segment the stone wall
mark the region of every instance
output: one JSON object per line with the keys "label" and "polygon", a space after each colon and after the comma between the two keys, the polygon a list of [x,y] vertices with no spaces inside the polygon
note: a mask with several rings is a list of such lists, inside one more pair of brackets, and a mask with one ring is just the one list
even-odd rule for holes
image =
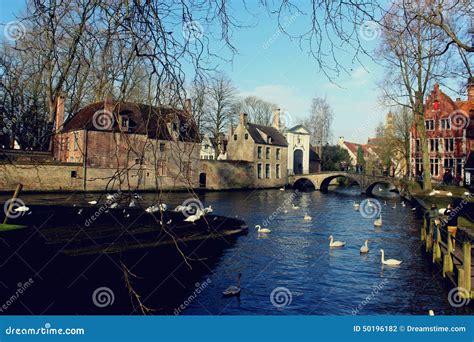
{"label": "stone wall", "polygon": [[201,160],[192,172],[192,178],[189,183],[183,178],[172,176],[156,176],[155,171],[144,167],[131,168],[125,172],[118,172],[113,168],[98,168],[88,167],[86,171],[86,182],[84,182],[84,169],[81,163],[61,163],[57,162],[45,163],[24,163],[20,164],[0,163],[0,191],[13,191],[18,183],[23,183],[23,191],[67,192],[84,191],[84,186],[87,191],[109,191],[119,189],[152,191],[157,189],[172,190],[182,190],[199,187],[199,177],[204,173],[206,177],[206,184],[205,189],[214,190],[246,189],[281,186],[286,184],[286,175],[277,184],[275,179],[264,180],[256,180],[256,174],[255,163],[242,161],[223,161]]}
{"label": "stone wall", "polygon": [[254,175],[255,171],[252,163],[243,161],[220,161],[202,160],[199,169],[199,174],[205,174],[206,180],[206,184],[205,188],[211,190],[218,190],[241,189],[254,188],[254,183],[255,179]]}
{"label": "stone wall", "polygon": [[82,173],[83,168],[81,164],[67,163],[19,163],[15,164],[5,163],[0,163],[0,191],[14,191],[18,183],[23,184],[23,191],[80,191],[83,187],[83,181],[79,177]]}

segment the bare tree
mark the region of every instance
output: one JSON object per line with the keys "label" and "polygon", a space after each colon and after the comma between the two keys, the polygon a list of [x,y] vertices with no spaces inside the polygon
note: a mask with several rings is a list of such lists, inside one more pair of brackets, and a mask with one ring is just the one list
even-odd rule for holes
{"label": "bare tree", "polygon": [[273,110],[277,109],[277,105],[259,98],[256,96],[246,96],[243,100],[237,101],[236,106],[236,110],[239,112],[244,112],[248,114],[251,122],[255,122],[254,123],[268,126],[272,124]]}
{"label": "bare tree", "polygon": [[332,136],[332,128],[331,128],[334,116],[333,110],[332,109],[326,98],[314,97],[311,104],[309,118],[303,121],[303,124],[307,127],[310,132],[311,136],[311,144],[315,146],[323,146],[331,142]]}
{"label": "bare tree", "polygon": [[209,109],[207,115],[205,116],[204,123],[206,130],[213,134],[216,138],[221,133],[225,131],[231,123],[231,117],[237,113],[232,112],[235,108],[234,104],[237,91],[231,80],[224,74],[220,73],[211,79],[208,91],[209,105]]}
{"label": "bare tree", "polygon": [[398,0],[392,6],[384,20],[384,27],[389,28],[384,30],[380,53],[387,68],[387,72],[383,87],[384,96],[393,104],[399,105],[409,108],[413,113],[414,120],[422,149],[423,179],[423,189],[431,190],[430,162],[425,127],[423,102],[425,95],[432,84],[437,81],[442,80],[449,72],[448,54],[441,54],[446,44],[446,38],[438,28],[428,24],[415,14],[429,6],[430,1],[426,0],[413,1],[408,4],[403,0]]}

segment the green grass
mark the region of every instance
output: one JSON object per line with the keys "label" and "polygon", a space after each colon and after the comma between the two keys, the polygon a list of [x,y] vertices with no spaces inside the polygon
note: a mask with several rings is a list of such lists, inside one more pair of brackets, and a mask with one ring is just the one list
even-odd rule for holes
{"label": "green grass", "polygon": [[22,225],[6,224],[0,224],[0,232],[14,230],[22,229],[27,227]]}

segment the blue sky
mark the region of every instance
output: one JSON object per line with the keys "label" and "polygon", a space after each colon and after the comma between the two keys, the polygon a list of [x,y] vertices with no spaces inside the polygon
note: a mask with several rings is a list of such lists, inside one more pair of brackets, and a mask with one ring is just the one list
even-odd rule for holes
{"label": "blue sky", "polygon": [[[349,74],[342,74],[334,79],[338,85],[333,84],[318,68],[315,60],[309,56],[305,45],[301,50],[297,41],[293,41],[283,34],[279,34],[276,20],[257,8],[251,8],[255,16],[248,15],[242,8],[236,7],[238,19],[247,27],[233,31],[233,44],[238,49],[232,63],[219,62],[219,66],[234,82],[242,96],[255,95],[278,105],[282,110],[287,111],[292,123],[296,124],[308,115],[312,96],[327,97],[335,113],[333,128],[334,140],[343,135],[347,140],[363,143],[374,133],[375,126],[384,119],[388,109],[379,106],[377,84],[382,74],[382,69],[367,57],[364,61],[364,67],[352,62],[353,51],[341,51],[336,58],[349,70]],[[15,19],[14,14],[24,9],[24,3],[20,0],[0,0],[0,23],[4,24]],[[307,29],[307,16],[300,16],[283,18],[283,21],[288,23],[288,30],[292,32],[301,32]],[[367,48],[374,48],[377,43],[377,38],[367,42]]]}

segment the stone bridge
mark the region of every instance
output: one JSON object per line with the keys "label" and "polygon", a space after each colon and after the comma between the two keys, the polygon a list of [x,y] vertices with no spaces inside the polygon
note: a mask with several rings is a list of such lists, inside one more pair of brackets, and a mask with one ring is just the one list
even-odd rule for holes
{"label": "stone bridge", "polygon": [[316,190],[327,191],[330,184],[334,179],[341,177],[347,178],[357,183],[361,189],[361,193],[364,193],[368,195],[372,194],[372,191],[377,184],[386,184],[403,192],[404,188],[404,184],[401,179],[397,178],[380,176],[373,176],[362,174],[357,174],[340,171],[341,172],[334,171],[329,172],[325,172],[310,174],[293,175],[289,177],[289,184],[295,188],[309,190],[314,188]]}

